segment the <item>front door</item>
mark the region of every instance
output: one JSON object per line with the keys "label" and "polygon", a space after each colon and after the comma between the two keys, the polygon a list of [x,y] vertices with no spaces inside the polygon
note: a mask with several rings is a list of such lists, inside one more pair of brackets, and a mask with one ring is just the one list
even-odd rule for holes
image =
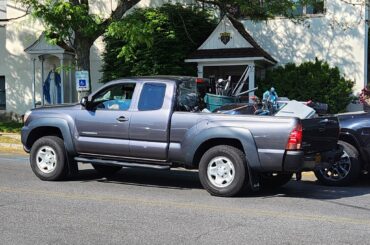
{"label": "front door", "polygon": [[131,103],[136,84],[134,83],[119,83],[106,88],[94,95],[87,110],[83,109],[75,116],[76,130],[76,149],[79,154],[90,155],[96,155],[94,154],[116,157],[122,157],[129,156],[129,128],[132,112],[130,112]]}

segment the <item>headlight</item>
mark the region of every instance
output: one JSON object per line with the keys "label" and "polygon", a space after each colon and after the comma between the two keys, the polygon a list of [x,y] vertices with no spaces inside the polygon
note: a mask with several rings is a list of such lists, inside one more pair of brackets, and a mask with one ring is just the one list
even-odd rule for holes
{"label": "headlight", "polygon": [[27,111],[24,115],[23,119],[23,123],[25,124],[29,116],[31,115],[32,111]]}

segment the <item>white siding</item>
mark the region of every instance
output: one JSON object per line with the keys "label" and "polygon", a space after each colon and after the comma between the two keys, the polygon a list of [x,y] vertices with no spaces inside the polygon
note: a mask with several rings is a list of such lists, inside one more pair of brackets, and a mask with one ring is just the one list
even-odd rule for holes
{"label": "white siding", "polygon": [[0,19],[5,19],[7,17],[6,12],[6,4],[7,0],[0,0]]}
{"label": "white siding", "polygon": [[366,53],[367,27],[365,23],[365,6],[355,6],[346,4],[339,0],[326,1],[327,13],[320,17],[310,18],[300,24],[296,24],[287,19],[277,19],[264,22],[256,23],[248,21],[244,22],[246,28],[259,44],[276,59],[278,60],[279,64],[284,64],[289,62],[300,63],[318,58],[328,61],[333,66],[338,66],[343,74],[348,78],[356,81],[355,90],[357,92],[361,90],[366,82],[367,57]]}

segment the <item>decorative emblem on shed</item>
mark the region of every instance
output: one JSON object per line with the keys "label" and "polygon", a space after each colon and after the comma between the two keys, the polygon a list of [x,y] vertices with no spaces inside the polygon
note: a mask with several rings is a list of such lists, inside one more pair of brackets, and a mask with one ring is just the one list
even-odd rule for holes
{"label": "decorative emblem on shed", "polygon": [[219,34],[221,35],[220,36],[219,38],[223,44],[224,43],[225,45],[231,40],[232,36],[231,38],[231,33],[227,32],[223,32]]}

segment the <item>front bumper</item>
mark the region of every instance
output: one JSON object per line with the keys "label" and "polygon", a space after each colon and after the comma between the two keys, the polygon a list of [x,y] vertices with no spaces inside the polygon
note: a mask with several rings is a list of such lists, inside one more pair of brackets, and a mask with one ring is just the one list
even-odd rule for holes
{"label": "front bumper", "polygon": [[30,131],[28,127],[27,126],[23,126],[25,127],[22,127],[21,132],[21,141],[23,145],[23,148],[26,153],[29,153],[30,152],[30,148],[27,147],[27,142],[26,142]]}

